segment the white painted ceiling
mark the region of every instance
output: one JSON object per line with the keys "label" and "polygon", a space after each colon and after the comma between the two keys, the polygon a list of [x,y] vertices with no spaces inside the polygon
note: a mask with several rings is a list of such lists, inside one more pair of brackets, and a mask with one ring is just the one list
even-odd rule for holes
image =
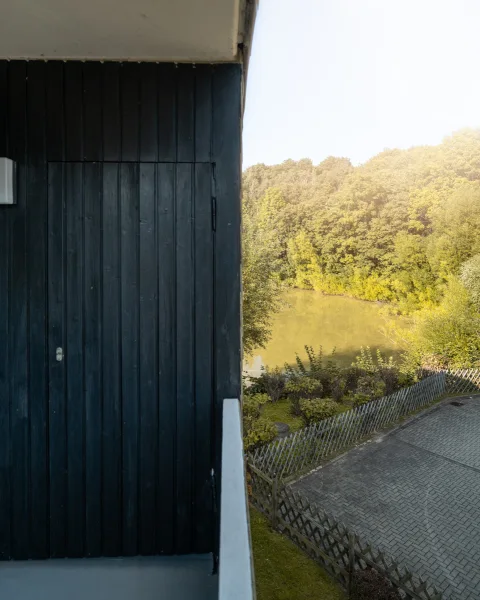
{"label": "white painted ceiling", "polygon": [[0,58],[91,59],[106,59],[172,61],[235,61],[242,20],[239,13],[242,0],[0,0]]}

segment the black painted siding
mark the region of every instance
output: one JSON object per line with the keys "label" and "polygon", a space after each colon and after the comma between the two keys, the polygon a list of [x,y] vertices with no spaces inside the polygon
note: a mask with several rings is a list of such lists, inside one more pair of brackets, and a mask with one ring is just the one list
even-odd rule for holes
{"label": "black painted siding", "polygon": [[[221,400],[240,394],[240,140],[241,67],[237,65],[193,65],[0,61],[0,154],[18,161],[17,206],[0,208],[0,558],[23,558],[205,552],[214,550],[218,516],[214,515],[210,471],[220,469]],[[56,348],[64,348],[64,362],[56,362]]]}

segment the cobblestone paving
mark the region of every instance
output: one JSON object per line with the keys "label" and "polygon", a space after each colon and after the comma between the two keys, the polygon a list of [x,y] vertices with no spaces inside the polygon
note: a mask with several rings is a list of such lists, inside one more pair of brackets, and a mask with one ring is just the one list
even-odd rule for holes
{"label": "cobblestone paving", "polygon": [[428,577],[431,582],[444,591],[445,600],[480,600],[480,397],[469,400],[460,400],[465,404],[460,407],[445,405],[380,440],[361,446],[293,485],[335,516],[352,527],[368,541],[389,553],[419,575]]}

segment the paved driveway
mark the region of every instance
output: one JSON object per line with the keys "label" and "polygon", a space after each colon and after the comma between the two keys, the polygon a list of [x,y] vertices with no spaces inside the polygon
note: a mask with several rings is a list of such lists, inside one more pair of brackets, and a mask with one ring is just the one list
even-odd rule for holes
{"label": "paved driveway", "polygon": [[457,407],[447,403],[380,440],[363,445],[293,485],[345,523],[351,526],[368,541],[385,550],[415,572],[426,577],[445,592],[445,599],[466,600],[480,600],[480,396],[462,401],[463,406]]}

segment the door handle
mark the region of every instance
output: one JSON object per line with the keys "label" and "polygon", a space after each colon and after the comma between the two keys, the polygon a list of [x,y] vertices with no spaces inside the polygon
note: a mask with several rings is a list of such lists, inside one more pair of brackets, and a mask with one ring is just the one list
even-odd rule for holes
{"label": "door handle", "polygon": [[58,362],[62,362],[63,360],[63,348],[60,347],[56,349],[56,361]]}

